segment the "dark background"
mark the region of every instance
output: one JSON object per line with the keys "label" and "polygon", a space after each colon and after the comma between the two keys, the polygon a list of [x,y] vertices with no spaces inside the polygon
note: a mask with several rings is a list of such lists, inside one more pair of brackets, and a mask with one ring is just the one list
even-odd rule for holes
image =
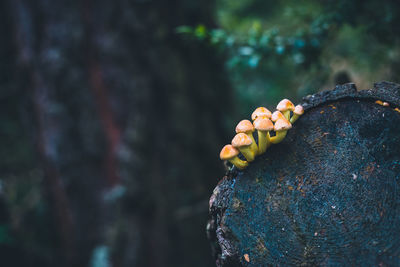
{"label": "dark background", "polygon": [[360,89],[371,88],[374,81],[383,80],[399,81],[400,59],[400,4],[396,1],[363,1],[329,0],[319,1],[219,0],[215,1],[87,0],[2,0],[0,6],[0,266],[215,266],[205,232],[208,210],[208,199],[219,179],[224,173],[224,166],[218,156],[222,146],[230,142],[235,124],[243,118],[248,118],[254,108],[263,105],[272,110],[280,99],[285,97],[297,102],[301,97],[319,90],[329,89],[338,83],[355,82]]}

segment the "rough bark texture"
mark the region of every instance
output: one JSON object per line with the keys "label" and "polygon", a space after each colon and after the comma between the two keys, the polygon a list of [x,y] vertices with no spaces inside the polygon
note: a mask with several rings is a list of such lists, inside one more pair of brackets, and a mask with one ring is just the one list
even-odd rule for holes
{"label": "rough bark texture", "polygon": [[[265,154],[260,156],[243,171],[232,170],[219,182],[210,199],[210,217],[208,231],[218,266],[274,266],[281,265],[312,266],[316,265],[329,266],[347,265],[362,266],[372,265],[387,266],[396,266],[400,264],[400,193],[400,113],[393,109],[400,106],[400,88],[397,84],[383,82],[375,84],[374,89],[357,92],[354,84],[339,85],[335,90],[323,92],[304,98],[305,113],[294,125],[283,142],[269,148]],[[390,108],[373,103],[379,99],[390,103]]]}

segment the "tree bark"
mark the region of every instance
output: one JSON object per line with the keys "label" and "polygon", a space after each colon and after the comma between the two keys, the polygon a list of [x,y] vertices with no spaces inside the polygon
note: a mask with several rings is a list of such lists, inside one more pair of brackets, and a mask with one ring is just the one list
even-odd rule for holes
{"label": "tree bark", "polygon": [[[231,170],[219,183],[210,199],[210,217],[208,232],[218,266],[308,266],[353,265],[358,266],[371,265],[399,265],[400,240],[396,234],[400,227],[400,203],[398,191],[400,172],[400,110],[396,110],[400,105],[400,85],[381,81],[372,89],[357,92],[355,84],[338,85],[335,90],[323,92],[303,98],[305,112],[289,131],[284,141],[269,148],[266,153],[260,156],[243,171]],[[389,106],[377,105],[376,100],[387,102]]]}

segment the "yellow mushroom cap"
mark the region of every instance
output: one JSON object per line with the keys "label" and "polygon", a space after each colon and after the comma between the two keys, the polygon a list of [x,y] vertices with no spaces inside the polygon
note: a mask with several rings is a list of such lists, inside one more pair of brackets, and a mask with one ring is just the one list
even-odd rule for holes
{"label": "yellow mushroom cap", "polygon": [[294,110],[293,113],[297,114],[298,115],[302,115],[304,113],[304,109],[301,105],[297,105]]}
{"label": "yellow mushroom cap", "polygon": [[234,138],[233,137],[231,144],[232,142],[233,147],[237,148],[245,146],[248,146],[252,144],[252,141],[250,137],[244,133],[240,133],[236,134]]}
{"label": "yellow mushroom cap", "polygon": [[288,130],[292,128],[292,124],[288,121],[285,119],[279,119],[275,122],[274,129],[276,131],[283,131]]}
{"label": "yellow mushroom cap", "polygon": [[243,120],[239,122],[235,129],[236,133],[241,133],[254,132],[254,127],[252,123],[248,120]]}
{"label": "yellow mushroom cap", "polygon": [[269,118],[271,117],[271,113],[267,108],[263,107],[259,107],[252,113],[251,117],[253,121],[257,119],[259,117],[265,117]]}
{"label": "yellow mushroom cap", "polygon": [[239,150],[238,150],[234,147],[231,145],[225,145],[222,149],[220,153],[220,159],[223,160],[227,160],[231,159],[235,157],[239,154]]}
{"label": "yellow mushroom cap", "polygon": [[292,112],[295,108],[294,104],[289,100],[288,99],[284,99],[280,101],[276,108],[277,110],[282,112],[288,110],[292,110]]}
{"label": "yellow mushroom cap", "polygon": [[254,128],[260,131],[269,131],[274,129],[274,126],[271,120],[265,117],[259,117],[253,122]]}
{"label": "yellow mushroom cap", "polygon": [[272,113],[271,120],[275,122],[276,121],[279,119],[285,119],[286,121],[286,117],[279,111],[274,111],[276,112]]}

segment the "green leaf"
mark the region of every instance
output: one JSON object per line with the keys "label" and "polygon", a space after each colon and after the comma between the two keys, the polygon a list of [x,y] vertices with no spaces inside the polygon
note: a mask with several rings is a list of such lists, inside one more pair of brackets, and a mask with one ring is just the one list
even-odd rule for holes
{"label": "green leaf", "polygon": [[205,26],[201,24],[199,24],[195,29],[194,33],[196,37],[200,39],[204,39],[205,38],[207,34],[207,30]]}

